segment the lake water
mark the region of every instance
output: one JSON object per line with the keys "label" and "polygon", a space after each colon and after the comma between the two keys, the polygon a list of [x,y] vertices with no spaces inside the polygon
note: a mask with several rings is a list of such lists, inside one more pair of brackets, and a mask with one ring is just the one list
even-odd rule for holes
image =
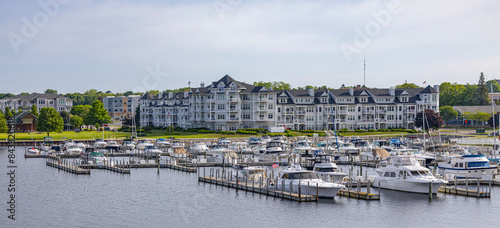
{"label": "lake water", "polygon": [[213,185],[198,183],[196,173],[191,174],[162,168],[158,176],[156,169],[132,169],[130,175],[119,174],[104,170],[92,170],[91,175],[74,175],[45,165],[45,159],[27,159],[23,158],[24,148],[18,148],[16,162],[16,221],[7,218],[9,194],[7,188],[9,183],[7,153],[6,148],[0,148],[0,169],[3,174],[0,180],[1,214],[0,227],[261,227],[265,226],[278,227],[441,227],[491,227],[498,226],[500,219],[500,187],[494,187],[491,199],[481,199],[439,194],[431,201],[424,195],[382,190],[380,201],[367,201],[338,197],[333,200],[322,200],[318,203],[302,203],[274,198]]}

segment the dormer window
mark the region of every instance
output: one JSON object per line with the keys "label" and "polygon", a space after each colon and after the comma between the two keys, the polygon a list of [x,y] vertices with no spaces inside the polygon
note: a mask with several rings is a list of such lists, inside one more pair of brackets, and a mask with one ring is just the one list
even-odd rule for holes
{"label": "dormer window", "polygon": [[326,97],[322,97],[321,99],[321,103],[327,103],[327,98]]}
{"label": "dormer window", "polygon": [[224,90],[224,86],[223,85],[219,85],[218,87],[218,91],[223,92]]}
{"label": "dormer window", "polygon": [[408,102],[408,97],[404,96],[405,97],[401,97],[401,102]]}
{"label": "dormer window", "polygon": [[369,100],[368,99],[367,97],[361,97],[360,100],[360,102],[365,103]]}
{"label": "dormer window", "polygon": [[230,87],[231,91],[236,91],[236,86],[235,85],[231,85],[231,89]]}
{"label": "dormer window", "polygon": [[279,101],[281,103],[286,103],[287,102],[287,98],[280,98]]}

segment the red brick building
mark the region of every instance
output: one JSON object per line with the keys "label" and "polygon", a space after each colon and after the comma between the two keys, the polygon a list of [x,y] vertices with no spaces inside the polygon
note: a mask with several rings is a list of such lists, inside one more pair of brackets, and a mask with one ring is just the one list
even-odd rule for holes
{"label": "red brick building", "polygon": [[15,131],[18,132],[34,132],[36,131],[37,117],[31,113],[29,112],[24,111],[24,112],[19,113],[14,116],[15,124]]}

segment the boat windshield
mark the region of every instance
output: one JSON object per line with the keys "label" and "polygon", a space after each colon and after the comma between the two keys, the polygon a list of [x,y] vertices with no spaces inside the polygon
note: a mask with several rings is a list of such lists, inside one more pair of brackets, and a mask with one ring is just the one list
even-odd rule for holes
{"label": "boat windshield", "polygon": [[264,170],[248,170],[248,174],[263,174],[264,172]]}
{"label": "boat windshield", "polygon": [[482,161],[478,162],[468,162],[467,166],[470,168],[481,167],[490,167],[489,163],[486,161]]}
{"label": "boat windshield", "polygon": [[395,165],[414,165],[418,164],[418,162],[416,158],[414,157],[392,157],[391,160],[392,164]]}
{"label": "boat windshield", "polygon": [[332,167],[324,168],[320,168],[318,167],[314,170],[317,172],[336,172],[336,169]]}
{"label": "boat windshield", "polygon": [[411,175],[416,177],[421,176],[432,176],[432,174],[428,171],[421,170],[419,171],[411,171]]}
{"label": "boat windshield", "polygon": [[[288,179],[318,179],[318,177],[315,173],[311,172],[300,172],[296,173],[291,173],[285,174],[284,173],[283,178]],[[285,176],[286,174],[287,176],[287,177]]]}

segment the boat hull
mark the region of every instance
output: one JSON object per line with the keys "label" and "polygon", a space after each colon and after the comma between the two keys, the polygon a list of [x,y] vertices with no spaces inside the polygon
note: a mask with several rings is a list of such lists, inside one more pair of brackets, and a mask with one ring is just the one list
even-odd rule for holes
{"label": "boat hull", "polygon": [[429,194],[429,186],[432,185],[432,193],[436,195],[439,189],[444,183],[443,181],[430,181],[426,182],[422,181],[415,181],[403,180],[395,178],[376,178],[374,181],[374,187],[378,187],[386,189],[401,191],[413,193],[420,193]]}
{"label": "boat hull", "polygon": [[456,178],[460,179],[464,179],[468,178],[473,179],[480,179],[484,176],[493,176],[493,174],[497,168],[497,167],[480,168],[460,169],[448,168],[440,167],[438,168],[443,169],[442,173],[443,175],[450,174],[454,175]]}

